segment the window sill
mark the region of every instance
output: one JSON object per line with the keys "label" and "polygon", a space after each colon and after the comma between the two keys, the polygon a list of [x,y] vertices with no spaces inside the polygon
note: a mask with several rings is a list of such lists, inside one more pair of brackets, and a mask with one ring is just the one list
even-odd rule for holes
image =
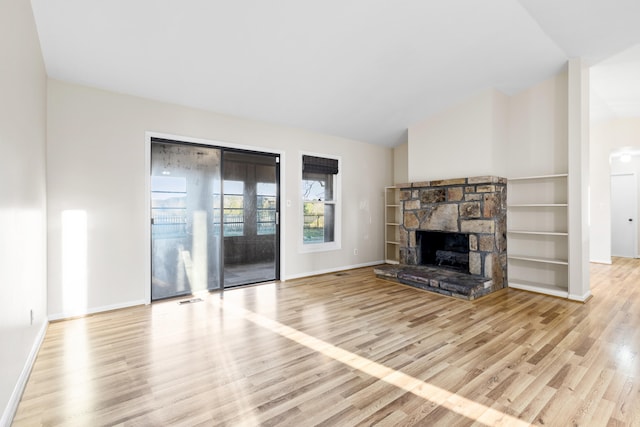
{"label": "window sill", "polygon": [[323,252],[339,250],[341,249],[341,245],[337,242],[329,242],[327,243],[312,243],[302,244],[299,248],[299,253],[308,253]]}

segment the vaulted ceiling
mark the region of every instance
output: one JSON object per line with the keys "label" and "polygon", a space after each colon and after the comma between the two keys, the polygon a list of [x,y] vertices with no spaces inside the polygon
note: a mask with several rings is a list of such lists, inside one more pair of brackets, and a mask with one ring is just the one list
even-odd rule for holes
{"label": "vaulted ceiling", "polygon": [[[491,87],[512,95],[557,73],[571,57],[583,57],[593,68],[594,93],[599,113],[610,115],[640,114],[640,47],[640,1],[636,0],[410,0],[178,0],[31,0],[48,75],[52,78],[173,103],[390,146],[400,143],[408,126],[482,90]],[[622,62],[636,64],[633,72],[620,71]],[[634,83],[637,97],[631,102],[627,89]]]}

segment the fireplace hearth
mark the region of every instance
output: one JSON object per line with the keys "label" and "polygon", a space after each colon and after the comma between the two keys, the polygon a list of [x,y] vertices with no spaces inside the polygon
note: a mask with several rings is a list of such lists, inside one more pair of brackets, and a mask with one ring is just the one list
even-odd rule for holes
{"label": "fireplace hearth", "polygon": [[507,283],[506,204],[506,178],[491,176],[484,176],[413,183],[399,185],[402,214],[402,222],[400,226],[400,265],[389,265],[374,269],[378,276],[442,294],[469,299],[474,299],[505,287]]}

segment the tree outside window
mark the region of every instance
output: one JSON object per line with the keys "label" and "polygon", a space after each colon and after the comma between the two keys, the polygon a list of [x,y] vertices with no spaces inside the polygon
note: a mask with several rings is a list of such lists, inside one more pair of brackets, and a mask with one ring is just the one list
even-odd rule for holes
{"label": "tree outside window", "polygon": [[338,171],[338,160],[311,156],[303,156],[302,190],[303,216],[303,244],[318,244],[335,242],[336,216],[336,178]]}

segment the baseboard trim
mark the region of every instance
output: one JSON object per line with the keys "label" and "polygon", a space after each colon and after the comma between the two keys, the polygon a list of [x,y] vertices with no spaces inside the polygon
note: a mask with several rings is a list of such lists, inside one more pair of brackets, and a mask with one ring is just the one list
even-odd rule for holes
{"label": "baseboard trim", "polygon": [[568,299],[574,301],[583,302],[583,303],[590,299],[592,296],[591,292],[589,290],[588,292],[581,296],[579,295],[569,294]]}
{"label": "baseboard trim", "polygon": [[91,308],[87,308],[86,310],[71,312],[54,314],[50,314],[48,317],[49,321],[57,321],[62,320],[94,314],[98,313],[141,305],[146,304],[145,300],[137,300],[135,301],[130,301],[122,303],[105,306]]}
{"label": "baseboard trim", "polygon": [[380,261],[376,261],[359,264],[350,265],[327,269],[313,271],[299,274],[288,275],[280,280],[282,281],[291,280],[296,279],[325,274],[333,273],[353,269],[373,266],[382,264],[386,263],[382,260],[378,260]]}
{"label": "baseboard trim", "polygon": [[48,322],[44,321],[36,336],[32,347],[16,384],[0,420],[0,426],[7,427],[11,425],[19,404],[21,398],[27,383],[35,361],[46,334]]}
{"label": "baseboard trim", "polygon": [[611,259],[607,260],[606,260],[593,259],[588,262],[592,263],[603,264],[611,265],[612,263]]}

